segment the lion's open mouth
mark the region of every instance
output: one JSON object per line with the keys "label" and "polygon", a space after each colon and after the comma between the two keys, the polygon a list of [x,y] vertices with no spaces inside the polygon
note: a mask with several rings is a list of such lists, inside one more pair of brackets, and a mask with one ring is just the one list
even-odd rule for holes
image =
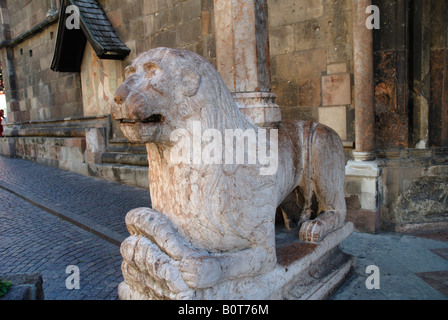
{"label": "lion's open mouth", "polygon": [[142,120],[136,120],[124,119],[120,119],[119,122],[123,124],[133,124],[138,123],[149,124],[162,123],[165,121],[165,117],[163,115],[159,114],[154,114],[149,117]]}

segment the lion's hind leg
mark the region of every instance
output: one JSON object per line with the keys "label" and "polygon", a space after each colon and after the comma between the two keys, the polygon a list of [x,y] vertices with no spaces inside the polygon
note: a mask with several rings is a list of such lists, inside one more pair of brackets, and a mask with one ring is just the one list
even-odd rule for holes
{"label": "lion's hind leg", "polygon": [[315,128],[310,146],[310,173],[311,177],[310,181],[312,190],[317,200],[319,213],[315,219],[306,221],[302,225],[299,232],[299,238],[304,241],[313,242],[318,242],[328,233],[342,226],[345,220],[346,212],[346,206],[344,194],[345,168],[345,160],[342,143],[338,135],[332,129],[320,124]]}
{"label": "lion's hind leg", "polygon": [[299,239],[303,241],[310,242],[318,242],[326,235],[332,231],[342,226],[344,221],[340,218],[345,216],[345,212],[337,211],[328,211],[321,213],[318,217],[313,220],[309,220],[302,224],[299,233]]}

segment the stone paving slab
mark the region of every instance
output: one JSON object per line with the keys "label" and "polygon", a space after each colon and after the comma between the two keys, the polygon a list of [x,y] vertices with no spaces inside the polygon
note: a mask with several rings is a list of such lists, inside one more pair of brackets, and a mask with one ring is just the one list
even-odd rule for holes
{"label": "stone paving slab", "polygon": [[417,273],[418,276],[434,288],[443,294],[447,297],[448,297],[448,270],[446,271],[427,272],[423,273]]}
{"label": "stone paving slab", "polygon": [[[388,233],[374,235],[355,232],[341,244],[342,250],[357,257],[356,274],[331,298],[335,300],[448,300],[448,284],[439,280],[448,273],[448,260],[442,255],[448,247],[448,242],[435,240],[425,237]],[[366,282],[371,273],[366,273],[366,268],[371,265],[379,267],[379,289],[367,289]]]}

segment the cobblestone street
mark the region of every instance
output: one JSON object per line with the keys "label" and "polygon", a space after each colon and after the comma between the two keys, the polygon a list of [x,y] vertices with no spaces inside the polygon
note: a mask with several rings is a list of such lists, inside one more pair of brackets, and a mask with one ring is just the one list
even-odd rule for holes
{"label": "cobblestone street", "polygon": [[[120,267],[121,258],[117,242],[127,236],[124,220],[125,215],[130,209],[140,206],[149,206],[149,195],[148,191],[94,178],[87,177],[22,160],[0,157],[0,274],[41,272],[44,282],[45,299],[76,299],[118,299],[117,287],[122,278]],[[71,265],[78,266],[80,273],[80,290],[68,290],[65,283],[70,274],[66,274],[66,268]],[[69,222],[68,217],[81,223],[81,228]]]}

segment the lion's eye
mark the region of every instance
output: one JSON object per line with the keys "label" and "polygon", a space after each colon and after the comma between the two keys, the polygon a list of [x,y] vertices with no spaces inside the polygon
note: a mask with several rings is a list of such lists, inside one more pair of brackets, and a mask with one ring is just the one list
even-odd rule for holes
{"label": "lion's eye", "polygon": [[136,72],[136,70],[133,66],[129,66],[125,68],[125,77],[128,78],[128,77]]}
{"label": "lion's eye", "polygon": [[147,62],[149,63],[145,63],[143,66],[146,71],[148,77],[152,77],[157,74],[160,70],[160,69],[158,65],[152,62]]}

